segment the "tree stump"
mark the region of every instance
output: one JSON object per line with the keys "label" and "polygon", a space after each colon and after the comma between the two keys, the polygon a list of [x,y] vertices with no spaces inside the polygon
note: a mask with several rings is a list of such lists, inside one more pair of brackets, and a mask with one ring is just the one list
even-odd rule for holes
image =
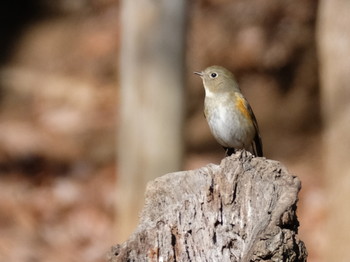
{"label": "tree stump", "polygon": [[291,175],[279,162],[255,157],[245,151],[240,151],[235,154],[222,160],[220,165],[210,164],[202,169],[167,174],[149,183],[147,187],[145,205],[141,214],[140,222],[136,230],[127,241],[112,248],[108,256],[109,262],[124,261],[306,261],[307,252],[303,242],[298,237],[297,232],[299,224],[296,215],[297,195],[301,186],[299,179]]}

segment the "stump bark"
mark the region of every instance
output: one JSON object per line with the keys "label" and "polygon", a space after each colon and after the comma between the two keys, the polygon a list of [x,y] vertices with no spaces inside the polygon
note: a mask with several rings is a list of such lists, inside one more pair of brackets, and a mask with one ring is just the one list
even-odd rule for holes
{"label": "stump bark", "polygon": [[298,178],[290,174],[279,162],[255,157],[246,151],[241,151],[222,160],[220,165],[211,164],[198,170],[187,171],[167,174],[149,183],[147,187],[145,205],[141,214],[140,222],[136,230],[125,243],[112,247],[108,257],[109,262],[124,261],[306,261],[307,252],[303,242],[299,239],[297,234],[299,225],[296,214],[297,195],[300,189],[300,182]]}

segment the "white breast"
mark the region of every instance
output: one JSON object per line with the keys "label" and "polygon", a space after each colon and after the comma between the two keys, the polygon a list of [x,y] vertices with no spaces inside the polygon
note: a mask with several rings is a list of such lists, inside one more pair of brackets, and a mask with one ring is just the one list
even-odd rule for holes
{"label": "white breast", "polygon": [[245,119],[242,114],[238,110],[234,110],[234,104],[227,100],[226,99],[221,101],[210,99],[210,97],[206,97],[205,104],[207,112],[207,120],[210,128],[213,135],[220,144],[225,147],[236,148],[249,148],[251,144],[255,134],[255,130],[254,126]]}

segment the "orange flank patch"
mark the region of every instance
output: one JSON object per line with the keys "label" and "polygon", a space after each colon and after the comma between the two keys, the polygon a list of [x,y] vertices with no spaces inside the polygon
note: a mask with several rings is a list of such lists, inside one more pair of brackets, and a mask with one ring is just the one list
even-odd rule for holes
{"label": "orange flank patch", "polygon": [[236,99],[236,106],[247,119],[251,119],[251,116],[247,105],[245,104],[247,103],[245,99],[244,100],[243,96],[238,93],[235,93]]}

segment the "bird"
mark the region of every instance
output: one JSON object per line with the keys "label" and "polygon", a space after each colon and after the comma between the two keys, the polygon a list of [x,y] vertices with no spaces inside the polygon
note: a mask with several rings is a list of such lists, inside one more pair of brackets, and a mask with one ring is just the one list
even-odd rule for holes
{"label": "bird", "polygon": [[233,74],[228,70],[221,66],[213,65],[200,72],[193,72],[201,77],[205,91],[204,108],[204,114],[212,134],[217,141],[225,150],[226,156],[232,155],[239,149],[244,149],[250,151],[254,156],[263,157],[263,149],[257,121],[252,109],[247,100],[243,95]]}

